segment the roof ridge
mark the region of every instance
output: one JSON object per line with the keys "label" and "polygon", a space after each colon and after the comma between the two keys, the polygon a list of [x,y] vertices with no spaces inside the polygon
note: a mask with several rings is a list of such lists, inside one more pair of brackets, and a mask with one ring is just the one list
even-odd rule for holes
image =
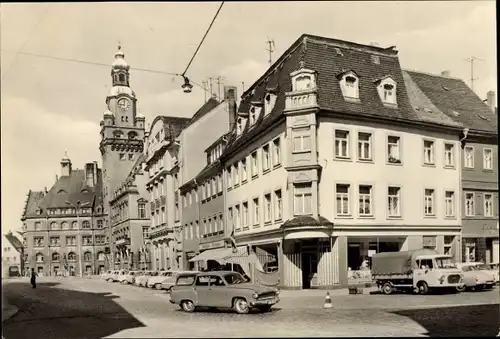
{"label": "roof ridge", "polygon": [[438,74],[427,72],[411,69],[402,68],[402,71],[405,72],[412,73],[416,73],[430,76],[442,78],[446,79],[457,80],[464,82],[465,81],[461,78],[450,76],[443,76],[442,74]]}
{"label": "roof ridge", "polygon": [[307,35],[308,40],[306,41],[318,44],[324,44],[329,45],[333,47],[341,47],[370,53],[387,57],[398,58],[398,51],[390,47],[384,48],[376,46],[360,44],[355,42],[346,41],[337,39],[330,38],[318,36]]}

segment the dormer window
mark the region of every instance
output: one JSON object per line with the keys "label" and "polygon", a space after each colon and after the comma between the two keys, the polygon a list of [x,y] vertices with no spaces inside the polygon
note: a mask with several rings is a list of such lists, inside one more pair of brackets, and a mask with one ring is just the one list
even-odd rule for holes
{"label": "dormer window", "polygon": [[253,125],[256,121],[257,120],[257,116],[256,107],[251,107],[250,112],[250,124]]}
{"label": "dormer window", "polygon": [[296,91],[301,91],[310,89],[312,86],[312,81],[311,76],[307,75],[303,75],[305,76],[299,76],[296,80]]}
{"label": "dormer window", "polygon": [[119,74],[119,80],[120,82],[124,82],[125,80],[125,75],[123,74]]}
{"label": "dormer window", "polygon": [[308,69],[302,68],[298,70],[291,73],[290,75],[292,78],[292,90],[295,92],[300,91],[304,91],[313,90],[316,86],[316,75],[314,71]]}
{"label": "dormer window", "polygon": [[275,94],[271,93],[267,93],[265,97],[265,105],[264,110],[265,108],[265,113],[263,114],[268,115],[272,111],[275,105],[277,96]]}
{"label": "dormer window", "polygon": [[341,89],[343,96],[347,99],[359,99],[359,81],[358,77],[354,72],[350,71],[341,75],[340,82]]}
{"label": "dormer window", "polygon": [[242,118],[238,118],[237,121],[237,135],[240,135],[242,133],[243,127],[243,120]]}
{"label": "dormer window", "polygon": [[377,83],[377,89],[382,102],[386,105],[392,106],[396,106],[397,104],[396,88],[397,84],[391,76],[387,76],[375,82]]}
{"label": "dormer window", "polygon": [[39,215],[40,215],[42,211],[41,208],[37,207],[36,210],[36,214]]}

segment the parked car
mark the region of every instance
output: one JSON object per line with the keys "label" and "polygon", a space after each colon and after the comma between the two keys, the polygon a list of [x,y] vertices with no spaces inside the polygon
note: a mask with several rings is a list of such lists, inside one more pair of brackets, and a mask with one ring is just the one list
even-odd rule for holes
{"label": "parked car", "polygon": [[139,286],[143,286],[146,287],[147,285],[147,281],[152,277],[157,276],[159,272],[155,271],[145,271],[143,275],[136,277],[135,281],[135,285]]}
{"label": "parked car", "polygon": [[113,271],[109,270],[107,271],[106,271],[102,273],[101,272],[100,278],[106,280],[109,278]]}
{"label": "parked car", "polygon": [[106,279],[104,280],[111,282],[113,282],[113,278],[119,274],[119,271],[117,270],[112,270],[107,276],[106,274]]}
{"label": "parked car", "polygon": [[124,275],[120,275],[118,280],[119,280],[120,283],[125,284],[133,284],[135,280],[135,276],[141,271],[130,271]]}
{"label": "parked car", "polygon": [[172,271],[162,271],[156,276],[152,276],[147,282],[147,287],[154,288],[158,289],[159,291],[161,288],[161,284],[163,281],[164,280],[170,277],[172,277],[173,273]]}
{"label": "parked car", "polygon": [[114,272],[111,277],[111,281],[113,282],[117,282],[120,281],[120,277],[125,275],[129,272],[127,271],[129,270],[123,269],[115,271]]}
{"label": "parked car", "polygon": [[237,313],[244,314],[249,313],[251,308],[257,308],[262,312],[266,312],[270,310],[272,306],[279,302],[279,290],[276,288],[272,288],[249,283],[240,273],[229,271],[215,271],[211,272],[189,273],[179,274],[176,281],[176,285],[172,288],[170,296],[170,303],[177,304],[186,312],[192,312],[198,307],[225,308],[233,308]]}
{"label": "parked car", "polygon": [[173,276],[168,277],[162,281],[161,285],[161,289],[170,292],[172,287],[175,286],[177,278],[180,274],[190,274],[200,273],[197,271],[174,271],[172,275]]}
{"label": "parked car", "polygon": [[490,270],[491,270],[494,277],[494,281],[497,285],[500,281],[500,272],[499,263],[490,263],[492,264],[488,264]]}
{"label": "parked car", "polygon": [[469,289],[473,291],[478,290],[484,289],[488,289],[493,287],[495,283],[492,274],[481,269],[477,263],[462,263],[457,266],[462,269],[463,275],[463,279],[464,285],[456,288],[457,290],[462,291]]}

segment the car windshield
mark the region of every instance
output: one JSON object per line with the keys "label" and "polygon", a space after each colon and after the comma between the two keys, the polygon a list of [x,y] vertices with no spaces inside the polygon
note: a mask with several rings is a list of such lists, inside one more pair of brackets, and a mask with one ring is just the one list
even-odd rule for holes
{"label": "car windshield", "polygon": [[224,278],[229,285],[239,284],[242,283],[246,282],[246,280],[241,274],[237,273],[236,273],[225,274]]}
{"label": "car windshield", "polygon": [[479,264],[476,266],[478,270],[490,270],[490,267],[488,265],[484,264]]}
{"label": "car windshield", "polygon": [[476,267],[469,265],[465,266],[462,267],[462,268],[464,272],[473,271],[477,270],[476,269]]}
{"label": "car windshield", "polygon": [[438,268],[446,269],[451,268],[457,268],[457,267],[456,263],[452,257],[437,257],[435,259],[437,267]]}

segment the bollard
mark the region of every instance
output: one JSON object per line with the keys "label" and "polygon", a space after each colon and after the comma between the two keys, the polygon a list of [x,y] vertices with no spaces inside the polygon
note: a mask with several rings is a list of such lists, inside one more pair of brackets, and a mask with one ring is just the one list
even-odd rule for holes
{"label": "bollard", "polygon": [[326,293],[324,308],[326,308],[324,309],[331,308],[333,307],[331,299],[329,292]]}

